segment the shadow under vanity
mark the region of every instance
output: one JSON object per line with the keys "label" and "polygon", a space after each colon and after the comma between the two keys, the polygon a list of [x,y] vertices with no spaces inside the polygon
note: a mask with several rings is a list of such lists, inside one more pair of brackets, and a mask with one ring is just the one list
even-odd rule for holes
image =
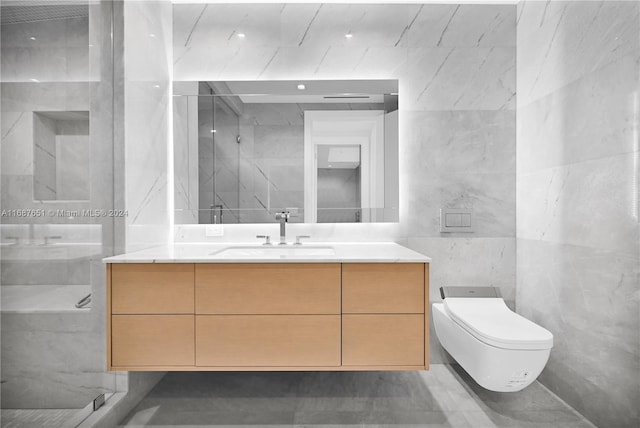
{"label": "shadow under vanity", "polygon": [[368,244],[331,244],[334,255],[255,255],[239,256],[235,259],[217,257],[229,244],[183,244],[107,258],[107,287],[108,369],[136,371],[178,371],[384,370],[427,370],[429,365],[428,336],[429,258],[393,243]]}

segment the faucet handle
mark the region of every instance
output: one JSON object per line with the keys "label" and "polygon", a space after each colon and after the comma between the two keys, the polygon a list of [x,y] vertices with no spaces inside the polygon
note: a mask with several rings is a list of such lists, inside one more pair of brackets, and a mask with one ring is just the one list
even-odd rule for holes
{"label": "faucet handle", "polygon": [[290,218],[291,214],[289,211],[284,211],[282,212],[277,212],[275,216],[276,220],[283,220],[286,222]]}
{"label": "faucet handle", "polygon": [[16,236],[6,236],[6,239],[16,240],[15,241],[12,245],[18,245],[20,241],[20,237]]}
{"label": "faucet handle", "polygon": [[44,241],[43,245],[48,245],[50,240],[57,239],[62,239],[62,236],[53,235],[51,236],[46,236],[44,237]]}
{"label": "faucet handle", "polygon": [[311,238],[311,236],[309,235],[297,235],[296,237],[296,241],[294,245],[302,245],[301,240],[302,239]]}
{"label": "faucet handle", "polygon": [[260,238],[265,239],[265,243],[264,241],[263,245],[272,245],[270,241],[270,236],[268,235],[256,235],[256,238]]}

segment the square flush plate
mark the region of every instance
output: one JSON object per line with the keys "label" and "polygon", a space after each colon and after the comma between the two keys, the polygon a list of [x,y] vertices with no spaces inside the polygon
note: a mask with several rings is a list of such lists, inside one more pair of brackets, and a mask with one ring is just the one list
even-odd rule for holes
{"label": "square flush plate", "polygon": [[475,230],[473,215],[473,210],[464,208],[440,208],[440,232],[443,233],[459,232],[466,233],[473,233]]}

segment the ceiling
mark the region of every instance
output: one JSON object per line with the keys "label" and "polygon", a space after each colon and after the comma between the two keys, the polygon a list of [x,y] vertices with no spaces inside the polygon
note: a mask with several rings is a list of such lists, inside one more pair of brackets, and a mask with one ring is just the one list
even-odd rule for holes
{"label": "ceiling", "polygon": [[88,1],[71,3],[69,2],[51,2],[47,4],[42,4],[42,2],[33,2],[25,1],[21,3],[11,2],[3,2],[3,6],[0,9],[0,21],[1,25],[14,24],[32,22],[38,22],[59,19],[80,18],[84,18],[88,17]]}
{"label": "ceiling", "polygon": [[[236,95],[245,103],[384,103],[384,94],[397,93],[398,89],[398,80],[280,80],[278,81],[226,81],[224,86],[228,88],[230,93]],[[298,85],[304,85],[304,89],[298,89]],[[218,91],[218,95],[224,94]]]}

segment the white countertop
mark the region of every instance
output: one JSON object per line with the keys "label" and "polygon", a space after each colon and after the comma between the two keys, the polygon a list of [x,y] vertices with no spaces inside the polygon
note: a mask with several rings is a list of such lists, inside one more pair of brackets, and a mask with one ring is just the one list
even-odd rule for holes
{"label": "white countertop", "polygon": [[427,263],[431,261],[429,257],[392,242],[377,243],[373,242],[351,243],[313,242],[307,242],[300,246],[291,245],[283,246],[274,245],[266,248],[257,243],[230,243],[206,243],[176,244],[169,246],[156,247],[140,251],[124,254],[103,259],[104,263],[276,263],[280,262],[311,263],[347,263],[351,262],[392,263]]}

